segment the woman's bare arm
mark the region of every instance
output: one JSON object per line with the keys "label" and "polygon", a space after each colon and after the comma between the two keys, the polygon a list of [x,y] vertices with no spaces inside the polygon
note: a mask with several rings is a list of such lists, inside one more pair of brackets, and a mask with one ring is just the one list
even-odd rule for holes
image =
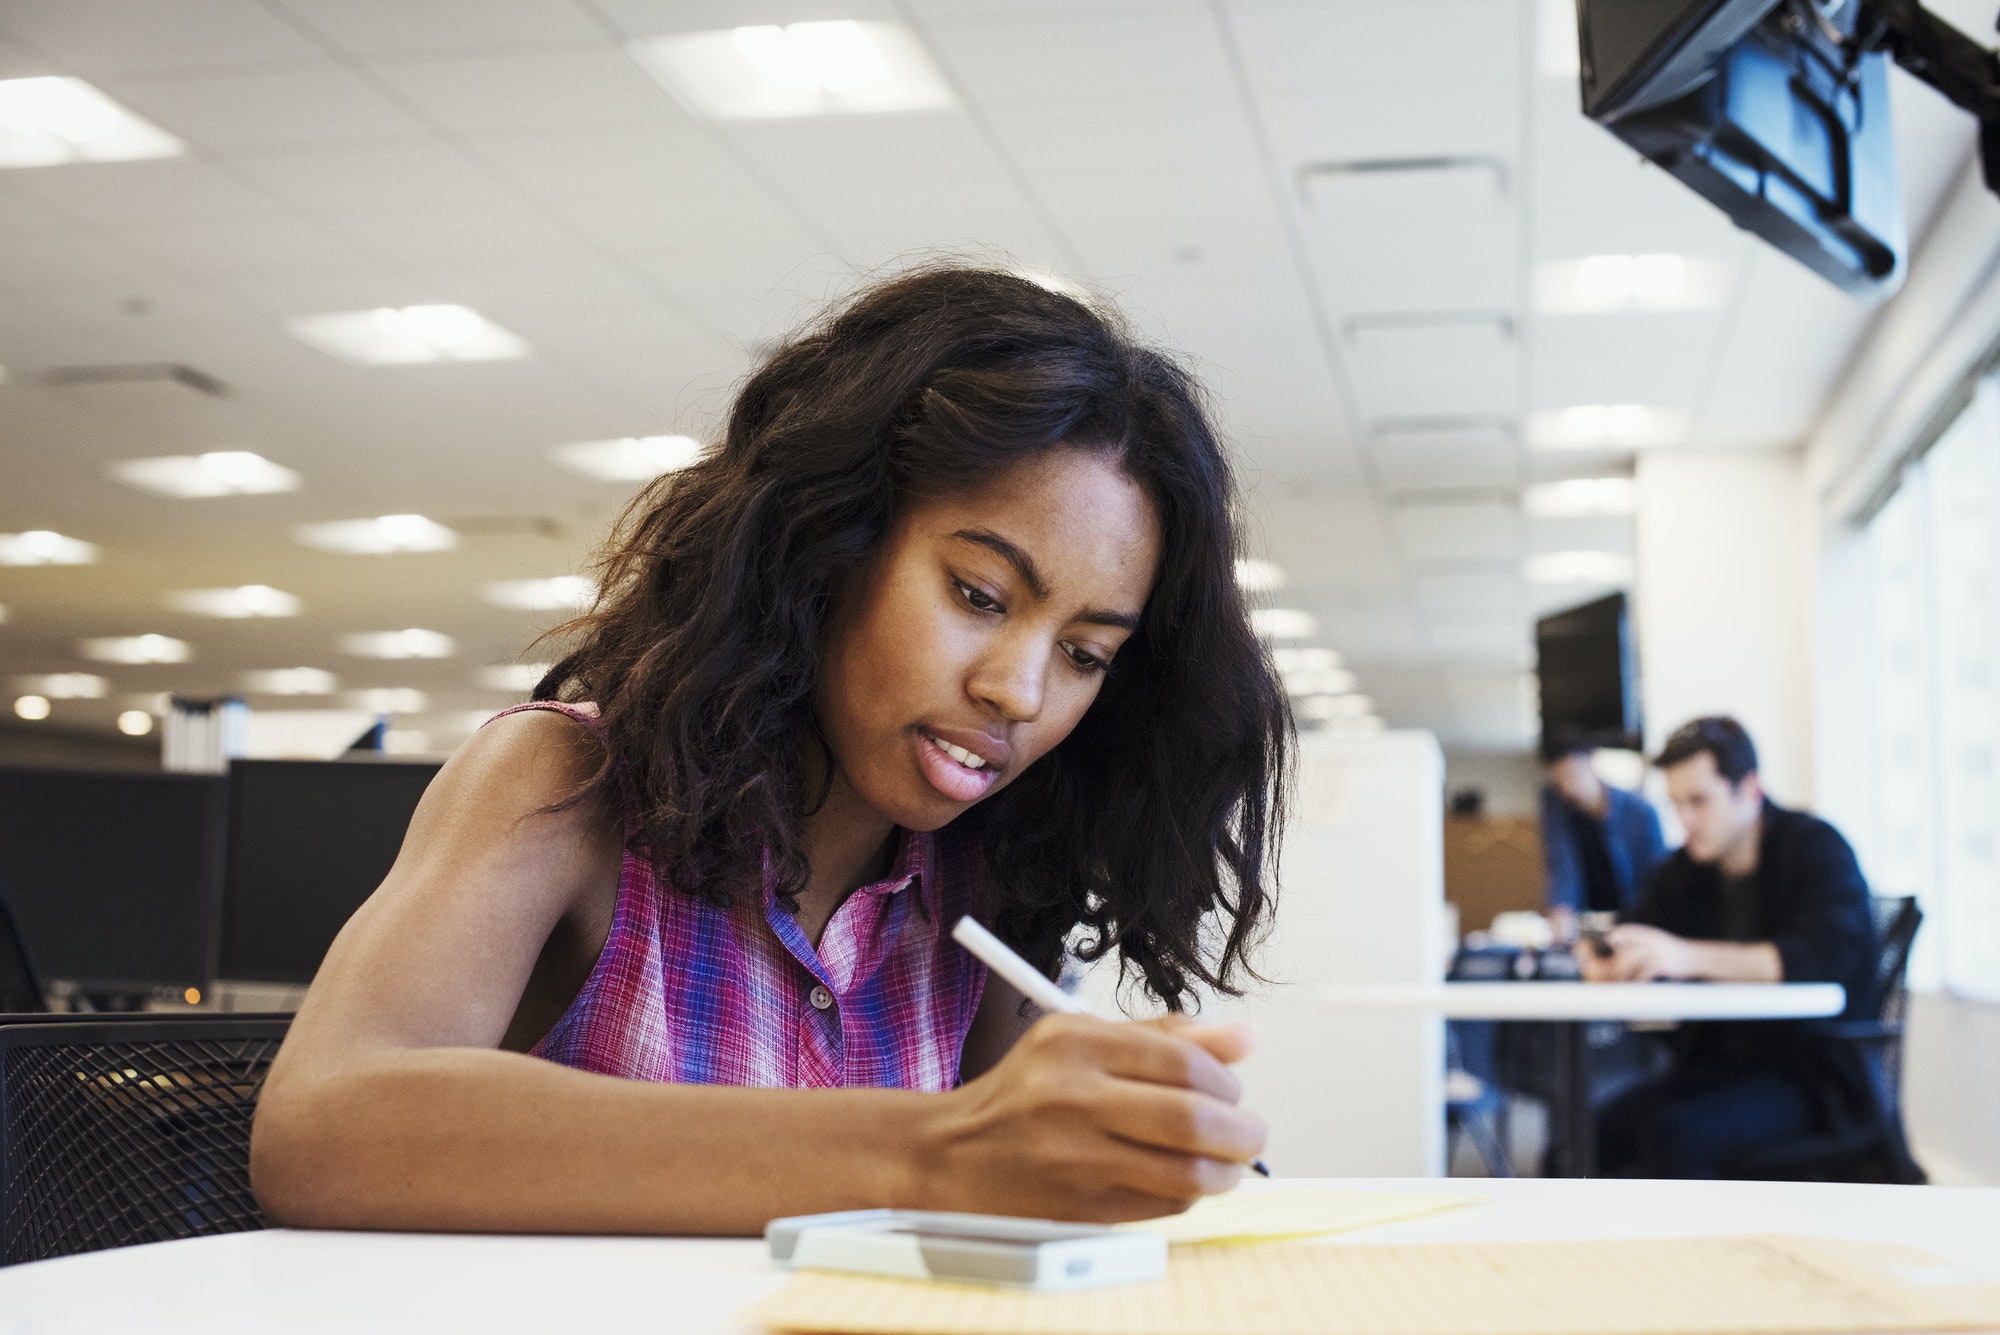
{"label": "woman's bare arm", "polygon": [[1000,1210],[1074,1218],[1133,1218],[1166,1212],[1233,1181],[1239,1164],[1261,1149],[1262,1125],[1233,1106],[1238,1086],[1225,1067],[1248,1041],[1239,1031],[1112,1024],[1083,1017],[1054,1017],[1035,1026],[989,1074],[946,1096],[883,1090],[782,1091],[628,1081],[571,1070],[498,1048],[543,946],[558,922],[602,898],[618,873],[618,822],[590,805],[544,813],[595,766],[594,742],[570,721],[541,712],[513,716],[481,731],[444,769],[420,805],[394,869],[333,945],[265,1086],[253,1133],[251,1173],[261,1203],[277,1222],[308,1226],[535,1231],[745,1233],[780,1214],[874,1205]]}

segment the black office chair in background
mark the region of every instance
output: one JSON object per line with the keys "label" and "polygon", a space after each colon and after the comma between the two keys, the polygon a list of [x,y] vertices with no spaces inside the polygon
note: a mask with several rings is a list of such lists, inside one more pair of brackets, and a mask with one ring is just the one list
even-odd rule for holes
{"label": "black office chair in background", "polygon": [[42,1012],[46,1010],[45,995],[27,950],[26,943],[10,908],[4,876],[0,878],[0,1014]]}
{"label": "black office chair in background", "polygon": [[1901,1113],[1902,1049],[1908,995],[1906,978],[1911,947],[1924,916],[1913,897],[1874,898],[1872,907],[1879,950],[1873,981],[1873,1019],[1829,1021],[1815,1027],[1815,1032],[1833,1037],[1848,1047],[1865,1078],[1867,1107],[1862,1118],[1853,1125],[1763,1151],[1733,1166],[1732,1176],[1746,1179],[1871,1182],[1921,1184],[1928,1180],[1908,1149]]}
{"label": "black office chair in background", "polygon": [[262,1228],[266,1225],[249,1188],[249,1138],[256,1099],[291,1017],[220,1014],[203,1016],[39,1016],[16,1023],[0,1022],[0,1266],[119,1246]]}

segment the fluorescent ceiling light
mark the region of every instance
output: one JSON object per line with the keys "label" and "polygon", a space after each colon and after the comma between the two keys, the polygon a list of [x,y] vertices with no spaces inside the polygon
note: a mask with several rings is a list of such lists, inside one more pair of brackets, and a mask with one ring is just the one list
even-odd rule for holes
{"label": "fluorescent ceiling light", "polygon": [[0,168],[43,167],[85,162],[113,162],[181,156],[187,149],[183,142],[134,114],[87,82],[73,77],[44,76],[0,80]]}
{"label": "fluorescent ceiling light", "polygon": [[424,692],[410,688],[375,688],[351,693],[349,699],[353,708],[374,714],[417,714],[425,711],[427,702]]}
{"label": "fluorescent ceiling light", "polygon": [[288,668],[245,672],[242,679],[246,690],[256,693],[286,696],[317,695],[331,694],[337,689],[338,681],[333,673],[311,667]]}
{"label": "fluorescent ceiling light", "polygon": [[1523,492],[1523,509],[1531,516],[1545,518],[1630,515],[1636,512],[1636,485],[1634,479],[1625,477],[1571,479],[1530,485]]}
{"label": "fluorescent ceiling light", "polygon": [[455,643],[449,635],[427,629],[412,628],[403,630],[349,634],[340,637],[341,651],[354,656],[384,659],[434,659],[450,657],[455,651]]}
{"label": "fluorescent ceiling light", "polygon": [[1605,254],[1538,264],[1534,281],[1537,310],[1549,314],[1590,314],[1624,312],[1673,312],[1717,309],[1727,301],[1733,280],[1732,267],[1712,260],[1678,254],[1657,253],[1651,254]]}
{"label": "fluorescent ceiling light", "polygon": [[167,456],[128,460],[110,464],[107,471],[114,479],[136,487],[175,498],[204,498],[243,494],[264,494],[294,491],[300,486],[300,475],[249,451],[216,451],[189,456]]}
{"label": "fluorescent ceiling light", "polygon": [[589,606],[596,596],[597,587],[593,581],[578,575],[496,582],[484,585],[483,596],[488,603],[497,607],[533,612],[577,610]]}
{"label": "fluorescent ceiling light", "polygon": [[1288,581],[1286,572],[1273,562],[1257,559],[1240,559],[1235,562],[1235,577],[1238,584],[1244,590],[1254,592],[1266,592],[1284,587]]}
{"label": "fluorescent ceiling light", "polygon": [[1279,647],[1272,651],[1274,662],[1281,673],[1328,671],[1344,667],[1344,660],[1338,652],[1330,648],[1314,647]]}
{"label": "fluorescent ceiling light", "polygon": [[185,641],[159,634],[145,634],[135,636],[97,638],[82,640],[80,648],[83,657],[96,661],[133,665],[186,663],[191,657],[191,646]]}
{"label": "fluorescent ceiling light", "polygon": [[1615,585],[1629,582],[1633,574],[1633,560],[1627,555],[1611,551],[1584,550],[1548,553],[1530,557],[1523,563],[1524,576],[1529,582],[1541,584]]}
{"label": "fluorescent ceiling light", "polygon": [[421,515],[399,514],[366,519],[325,522],[303,525],[294,530],[295,541],[326,551],[350,554],[381,554],[453,550],[459,542],[456,532]]}
{"label": "fluorescent ceiling light", "polygon": [[108,693],[108,682],[102,677],[91,673],[68,672],[17,678],[15,684],[18,690],[43,696],[52,699],[102,699]]}
{"label": "fluorescent ceiling light", "polygon": [[1538,449],[1638,448],[1675,444],[1685,439],[1690,427],[1689,415],[1682,411],[1637,404],[1614,404],[1606,405],[1580,405],[1536,412],[1529,421],[1528,439]]}
{"label": "fluorescent ceiling light", "polygon": [[1297,711],[1303,717],[1323,721],[1360,718],[1374,714],[1374,703],[1368,696],[1355,694],[1312,696],[1298,702]]}
{"label": "fluorescent ceiling light", "polygon": [[29,694],[18,697],[14,703],[14,712],[19,718],[29,721],[38,721],[47,719],[51,712],[51,703],[46,697],[36,694]]}
{"label": "fluorescent ceiling light", "polygon": [[557,446],[549,453],[552,460],[574,472],[602,481],[618,483],[643,482],[688,466],[700,457],[704,449],[701,442],[685,435],[656,435],[641,437],[575,442]]}
{"label": "fluorescent ceiling light", "polygon": [[289,334],[330,355],[358,366],[425,364],[448,361],[512,360],[528,356],[529,348],[523,339],[470,308],[452,303],[318,314],[294,319],[285,324]]}
{"label": "fluorescent ceiling light", "polygon": [[532,691],[553,665],[545,663],[526,663],[488,666],[480,669],[477,680],[481,686],[491,689],[520,693]]}
{"label": "fluorescent ceiling light", "polygon": [[1295,671],[1282,674],[1287,694],[1291,696],[1342,695],[1354,692],[1358,684],[1355,674],[1345,669],[1332,669]]}
{"label": "fluorescent ceiling light", "polygon": [[170,609],[223,619],[276,618],[297,616],[302,606],[296,596],[265,585],[247,585],[238,587],[173,591],[163,595],[163,603]]}
{"label": "fluorescent ceiling light", "polygon": [[99,553],[95,545],[46,530],[31,530],[18,534],[0,534],[0,565],[19,566],[88,564],[97,561]]}
{"label": "fluorescent ceiling light", "polygon": [[758,120],[830,115],[926,112],[953,109],[957,103],[946,80],[914,32],[901,23],[841,20],[741,27],[637,39],[627,46],[634,59],[695,117],[716,120]]}
{"label": "fluorescent ceiling light", "polygon": [[1252,609],[1250,614],[1253,631],[1261,637],[1276,639],[1299,639],[1312,637],[1318,630],[1317,618],[1306,611],[1283,608]]}
{"label": "fluorescent ceiling light", "polygon": [[120,713],[117,718],[116,725],[119,731],[124,735],[137,737],[149,735],[154,729],[154,717],[144,710],[128,710]]}

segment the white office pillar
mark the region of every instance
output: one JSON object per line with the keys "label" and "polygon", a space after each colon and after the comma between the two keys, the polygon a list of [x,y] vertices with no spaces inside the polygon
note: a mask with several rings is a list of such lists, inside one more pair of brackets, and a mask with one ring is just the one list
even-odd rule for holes
{"label": "white office pillar", "polygon": [[1637,625],[1649,750],[1656,747],[1674,727],[1701,714],[1733,714],[1749,729],[1759,749],[1765,783],[1775,798],[1791,806],[1813,802],[1811,540],[1800,458],[1789,451],[1675,451],[1642,454],[1637,462]]}
{"label": "white office pillar", "polygon": [[1442,1022],[1416,1013],[1337,1011],[1313,998],[1314,985],[1329,982],[1436,982],[1442,977],[1446,948],[1442,885],[1443,753],[1428,732],[1400,731],[1366,736],[1302,735],[1299,808],[1282,856],[1279,912],[1260,964],[1272,983],[1216,1011],[1256,1025],[1260,1044],[1243,1069],[1244,1102],[1266,1120],[1270,1132],[1268,1161],[1279,1176],[1438,1176],[1444,1171]]}

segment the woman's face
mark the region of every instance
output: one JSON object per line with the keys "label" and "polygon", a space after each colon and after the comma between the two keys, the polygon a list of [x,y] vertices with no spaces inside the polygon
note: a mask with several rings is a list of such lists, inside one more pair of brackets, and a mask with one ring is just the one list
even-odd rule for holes
{"label": "woman's face", "polygon": [[819,719],[835,760],[835,780],[895,825],[933,831],[1004,786],[1065,738],[1095,699],[1109,665],[1138,623],[1154,578],[1160,547],[1159,524],[1150,499],[1111,456],[1064,448],[1013,467],[977,490],[912,505],[892,529],[881,551],[837,605],[820,671]]}

